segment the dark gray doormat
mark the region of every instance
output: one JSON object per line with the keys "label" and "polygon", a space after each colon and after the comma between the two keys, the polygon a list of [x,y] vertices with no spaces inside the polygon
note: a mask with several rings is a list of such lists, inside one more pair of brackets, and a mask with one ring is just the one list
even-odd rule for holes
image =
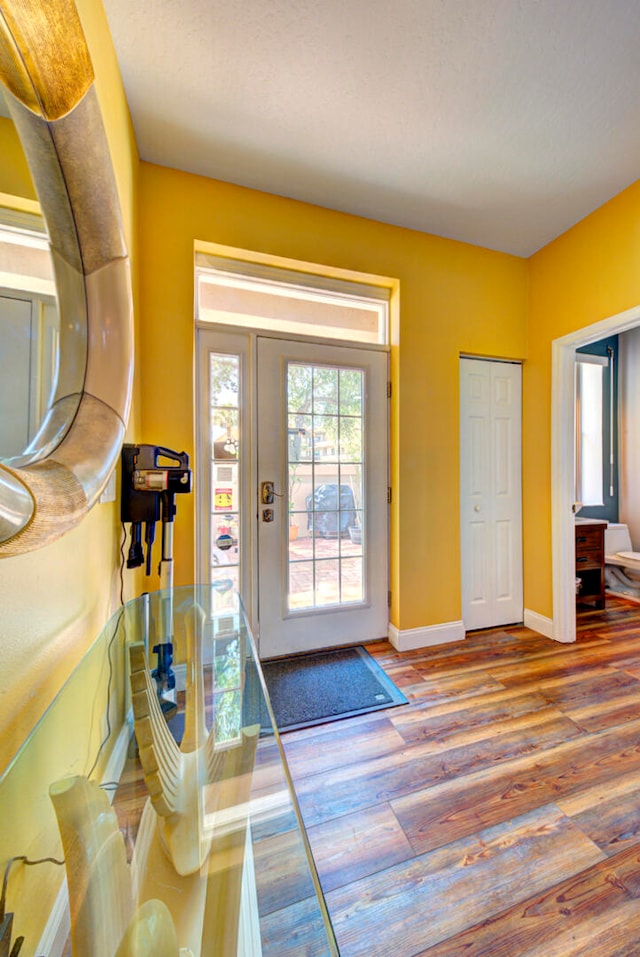
{"label": "dark gray doormat", "polygon": [[408,701],[366,650],[360,646],[263,662],[262,667],[278,730],[292,730],[403,704]]}

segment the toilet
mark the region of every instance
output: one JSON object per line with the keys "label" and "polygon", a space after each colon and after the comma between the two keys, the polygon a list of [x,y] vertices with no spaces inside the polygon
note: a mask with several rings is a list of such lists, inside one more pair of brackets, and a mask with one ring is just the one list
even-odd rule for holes
{"label": "toilet", "polygon": [[640,601],[640,552],[633,551],[628,525],[621,523],[610,523],[604,532],[605,544],[605,580],[607,592],[618,594],[630,599]]}

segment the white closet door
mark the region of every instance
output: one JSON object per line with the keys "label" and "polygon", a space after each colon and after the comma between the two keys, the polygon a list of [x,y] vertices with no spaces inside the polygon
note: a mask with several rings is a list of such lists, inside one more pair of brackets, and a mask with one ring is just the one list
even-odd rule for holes
{"label": "white closet door", "polygon": [[462,358],[460,364],[461,444],[461,535],[462,613],[466,631],[523,621],[522,562],[521,443],[521,368],[520,364]]}

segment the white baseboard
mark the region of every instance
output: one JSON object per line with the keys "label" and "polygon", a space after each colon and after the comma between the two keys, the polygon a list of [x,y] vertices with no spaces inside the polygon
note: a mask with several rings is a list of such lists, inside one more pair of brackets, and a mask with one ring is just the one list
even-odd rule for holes
{"label": "white baseboard", "polygon": [[619,598],[635,604],[640,604],[640,597],[635,596],[635,597],[622,591],[617,591],[606,588],[606,596],[610,596]]}
{"label": "white baseboard", "polygon": [[549,638],[555,638],[553,631],[553,620],[534,611],[524,608],[523,619],[524,626]]}
{"label": "white baseboard", "polygon": [[237,953],[238,957],[262,957],[261,935],[259,917],[260,913],[257,894],[257,887],[250,822],[247,820],[241,891]]}
{"label": "white baseboard", "polygon": [[48,957],[62,957],[71,930],[70,923],[69,901],[67,881],[65,875],[41,938],[35,952],[38,955],[42,954]]}
{"label": "white baseboard", "polygon": [[[389,624],[388,637],[391,644],[399,651],[406,651],[463,640],[465,636],[464,625],[462,621],[454,621],[435,625],[403,630],[399,630],[396,626]],[[564,640],[555,636],[553,632],[553,620],[529,609],[524,609],[524,626],[545,636],[560,641]]]}
{"label": "white baseboard", "polygon": [[[35,953],[47,955],[47,957],[62,957],[70,931],[69,897],[66,876],[63,880]],[[119,780],[126,761],[132,729],[132,714],[130,713],[121,728],[119,734],[104,771],[103,780],[107,782]],[[111,802],[115,792],[109,788],[106,792]]]}
{"label": "white baseboard", "polygon": [[454,621],[440,624],[402,630],[389,623],[389,631],[388,635],[390,643],[399,651],[406,651],[463,640],[465,636],[464,625],[462,621]]}

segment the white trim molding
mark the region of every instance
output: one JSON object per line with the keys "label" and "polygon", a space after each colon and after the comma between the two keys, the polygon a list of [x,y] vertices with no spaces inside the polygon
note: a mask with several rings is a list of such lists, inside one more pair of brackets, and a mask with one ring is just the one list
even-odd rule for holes
{"label": "white trim molding", "polygon": [[544,636],[552,639],[557,637],[553,633],[553,620],[534,611],[524,608],[523,621],[524,626]]}
{"label": "white trim molding", "polygon": [[575,525],[573,508],[575,496],[574,465],[575,433],[575,356],[576,348],[635,327],[640,323],[640,305],[627,310],[552,341],[552,405],[551,468],[553,619],[553,639],[570,644],[576,640],[575,593]]}
{"label": "white trim molding", "polygon": [[401,630],[389,623],[388,635],[389,641],[397,651],[406,651],[453,642],[465,640],[465,631],[463,621],[447,622],[440,624]]}
{"label": "white trim molding", "polygon": [[65,875],[57,895],[46,925],[36,950],[36,954],[45,954],[49,957],[63,957],[66,945],[71,929],[67,880]]}

